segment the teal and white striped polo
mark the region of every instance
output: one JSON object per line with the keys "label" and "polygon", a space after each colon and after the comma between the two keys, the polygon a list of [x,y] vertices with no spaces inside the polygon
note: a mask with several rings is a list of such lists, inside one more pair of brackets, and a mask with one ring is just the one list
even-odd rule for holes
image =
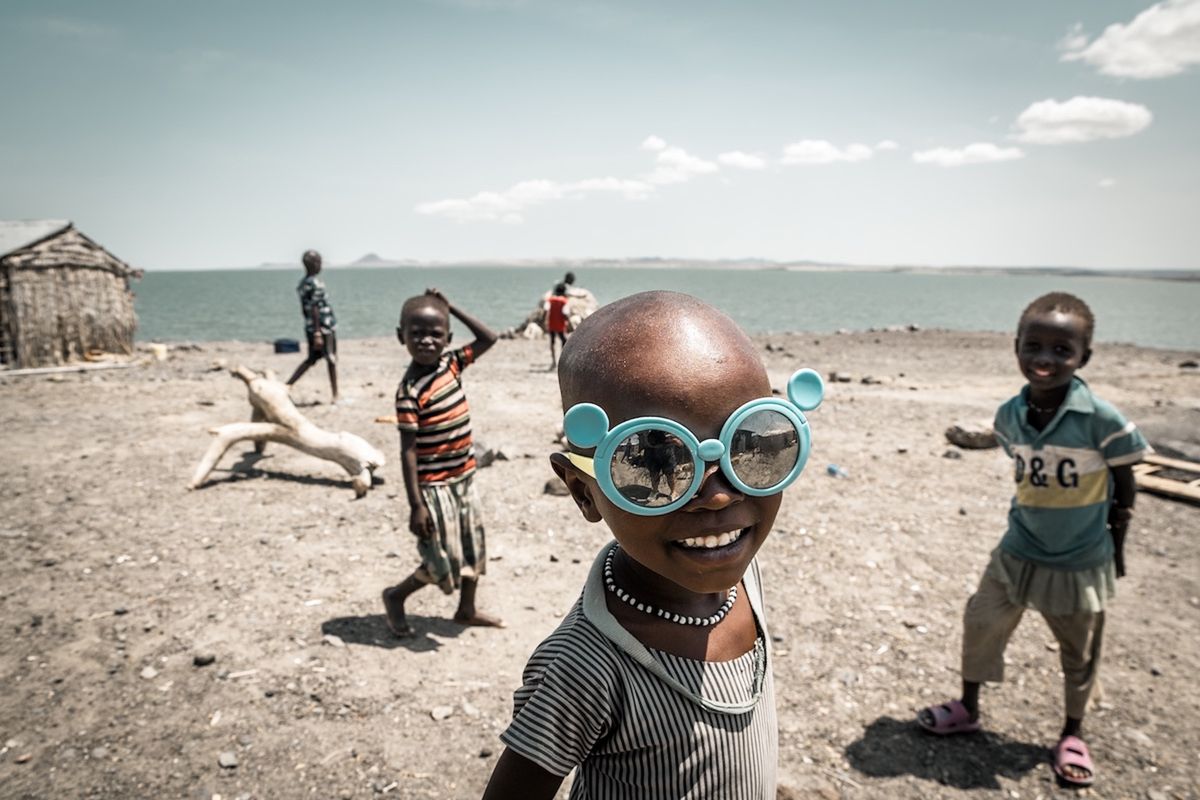
{"label": "teal and white striped polo", "polygon": [[1014,461],[1014,478],[1017,486],[1010,510],[1008,528],[1000,547],[1019,558],[1060,570],[1081,570],[1103,565],[1112,555],[1112,543],[1107,531],[1107,515],[1112,493],[1110,468],[1138,463],[1151,448],[1141,433],[1108,402],[1095,397],[1084,381],[1077,375],[1056,415],[1041,432],[1027,423],[1029,386],[997,409],[994,425],[997,438]]}

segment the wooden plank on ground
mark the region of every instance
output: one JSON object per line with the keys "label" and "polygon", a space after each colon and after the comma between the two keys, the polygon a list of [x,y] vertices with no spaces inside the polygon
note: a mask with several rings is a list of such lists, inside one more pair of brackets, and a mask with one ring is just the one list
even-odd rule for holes
{"label": "wooden plank on ground", "polygon": [[1176,480],[1157,474],[1164,470],[1171,470],[1200,476],[1200,463],[1157,455],[1149,454],[1142,463],[1133,466],[1138,489],[1176,499],[1186,500],[1195,503],[1200,503],[1200,478]]}
{"label": "wooden plank on ground", "polygon": [[1138,489],[1173,498],[1186,500],[1200,504],[1200,487],[1152,475],[1142,475],[1137,478]]}
{"label": "wooden plank on ground", "polygon": [[1155,454],[1149,454],[1144,459],[1143,463],[1147,464],[1200,474],[1200,463],[1166,457]]}
{"label": "wooden plank on ground", "polygon": [[125,362],[95,362],[79,363],[62,366],[0,370],[0,378],[9,377],[19,377],[86,372],[114,369],[126,369],[142,365],[142,360]]}

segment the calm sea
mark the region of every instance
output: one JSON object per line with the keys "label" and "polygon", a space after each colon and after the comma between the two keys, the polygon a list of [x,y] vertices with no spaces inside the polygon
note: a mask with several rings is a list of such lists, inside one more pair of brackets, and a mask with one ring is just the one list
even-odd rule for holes
{"label": "calm sea", "polygon": [[[1096,340],[1191,350],[1200,349],[1200,283],[1119,278],[1000,275],[952,275],[897,273],[635,269],[580,270],[578,284],[593,291],[602,304],[642,290],[669,289],[690,293],[718,306],[751,332],[856,330],[914,323],[926,328],[1011,331],[1022,308],[1037,295],[1059,289],[1077,294],[1092,306],[1097,318]],[[272,340],[283,337],[303,339],[303,327],[295,288],[304,272],[291,270],[151,272],[135,286],[140,341]],[[433,285],[498,330],[519,324],[563,273],[559,268],[334,268],[323,271],[342,338],[392,336],[402,300]]]}

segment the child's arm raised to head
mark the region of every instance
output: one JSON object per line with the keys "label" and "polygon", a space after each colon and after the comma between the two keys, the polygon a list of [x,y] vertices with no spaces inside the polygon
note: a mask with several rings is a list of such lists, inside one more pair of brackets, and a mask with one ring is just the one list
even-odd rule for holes
{"label": "child's arm raised to head", "polygon": [[417,469],[416,432],[403,430],[400,434],[400,459],[410,510],[410,522],[409,529],[412,534],[423,539],[432,537],[435,531],[432,518],[425,503],[420,491]]}
{"label": "child's arm raised to head", "polygon": [[552,800],[562,783],[563,777],[555,775],[545,770],[530,760],[506,747],[499,759],[483,795],[483,800]]}
{"label": "child's arm raised to head", "polygon": [[493,346],[498,339],[498,335],[480,320],[451,302],[437,288],[428,288],[425,293],[439,298],[445,302],[451,314],[461,321],[471,332],[474,337],[472,348],[476,359]]}

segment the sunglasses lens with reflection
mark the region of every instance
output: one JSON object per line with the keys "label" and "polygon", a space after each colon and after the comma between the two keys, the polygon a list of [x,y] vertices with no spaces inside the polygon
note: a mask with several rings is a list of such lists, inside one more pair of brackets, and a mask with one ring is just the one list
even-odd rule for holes
{"label": "sunglasses lens with reflection", "polygon": [[787,477],[795,466],[800,454],[799,433],[794,423],[783,414],[774,410],[766,409],[752,413],[742,420],[733,434],[730,444],[730,460],[732,468],[742,482],[753,489],[768,489],[777,485]]}
{"label": "sunglasses lens with reflection", "polygon": [[690,487],[695,475],[695,466],[690,450],[680,438],[668,431],[651,428],[634,431],[624,438],[613,453],[610,464],[610,477],[618,492],[628,501],[644,508],[661,507],[677,501]]}

